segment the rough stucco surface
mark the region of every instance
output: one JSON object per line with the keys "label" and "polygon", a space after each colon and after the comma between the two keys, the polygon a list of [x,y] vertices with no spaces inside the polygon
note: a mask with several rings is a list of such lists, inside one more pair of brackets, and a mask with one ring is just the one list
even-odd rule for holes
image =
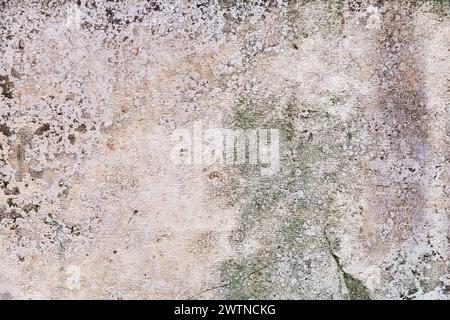
{"label": "rough stucco surface", "polygon": [[[449,223],[450,43],[449,1],[200,1],[62,1],[0,0],[0,299],[70,298],[117,299],[189,298],[282,299],[450,299]],[[236,128],[276,128],[280,130],[280,170],[272,176],[262,176],[256,166],[178,165],[170,161],[171,133],[177,128],[190,128],[200,119],[205,127]]]}

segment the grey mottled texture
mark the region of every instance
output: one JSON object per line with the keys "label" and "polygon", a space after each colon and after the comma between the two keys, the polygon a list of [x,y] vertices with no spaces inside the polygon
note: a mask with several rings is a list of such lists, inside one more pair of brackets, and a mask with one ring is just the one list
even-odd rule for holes
{"label": "grey mottled texture", "polygon": [[[66,1],[0,1],[0,299],[68,298],[123,299],[193,298],[276,299],[450,299],[449,251],[450,159],[450,3],[446,1],[324,1],[116,1],[90,0]],[[176,128],[191,128],[199,120],[207,127],[236,128],[278,128],[281,134],[280,169],[275,175],[262,176],[257,166],[180,166],[169,160],[173,142],[169,137]]]}

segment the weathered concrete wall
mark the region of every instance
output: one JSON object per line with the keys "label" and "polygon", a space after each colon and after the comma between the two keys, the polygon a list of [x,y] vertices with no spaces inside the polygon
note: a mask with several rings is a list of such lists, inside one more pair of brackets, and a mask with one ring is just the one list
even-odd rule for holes
{"label": "weathered concrete wall", "polygon": [[[51,298],[87,298],[140,299],[163,298],[413,299],[421,298],[448,299],[450,295],[449,253],[450,7],[449,1],[193,1],[43,1],[0,1],[0,296],[6,299]],[[204,127],[231,128],[275,128],[280,130],[280,170],[271,176],[261,175],[260,165],[179,165],[170,160],[174,142],[170,136],[176,129],[192,127],[201,120]]]}

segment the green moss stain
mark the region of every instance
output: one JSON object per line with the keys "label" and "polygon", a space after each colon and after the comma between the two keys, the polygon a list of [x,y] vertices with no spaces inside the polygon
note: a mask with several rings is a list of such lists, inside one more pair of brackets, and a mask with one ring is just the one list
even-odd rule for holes
{"label": "green moss stain", "polygon": [[[309,259],[305,251],[312,250],[327,253],[326,244],[319,234],[313,241],[306,240],[304,244],[299,239],[303,232],[305,222],[309,220],[313,227],[320,226],[330,211],[326,194],[309,193],[310,189],[319,191],[328,188],[314,170],[320,162],[329,160],[330,155],[324,152],[322,145],[324,138],[332,148],[339,149],[333,136],[344,134],[332,128],[340,121],[321,109],[298,100],[294,95],[282,106],[276,97],[261,101],[253,99],[251,95],[241,99],[235,108],[234,123],[235,128],[276,128],[280,130],[280,170],[277,175],[266,177],[260,175],[258,166],[250,167],[242,165],[235,176],[236,180],[231,184],[235,186],[228,196],[229,203],[239,203],[240,217],[239,227],[235,230],[231,238],[236,248],[244,245],[254,231],[262,227],[267,236],[260,239],[262,246],[250,256],[240,256],[224,263],[221,268],[222,283],[225,284],[221,289],[223,296],[230,299],[256,299],[285,298],[293,291],[295,297],[308,296],[308,288],[302,286],[302,277],[308,277],[312,272]],[[328,173],[326,184],[336,184],[338,179],[334,173]],[[355,283],[348,275],[347,280],[353,288]],[[280,268],[283,268],[286,274],[280,277]],[[271,221],[277,221],[277,227],[271,225]],[[304,129],[297,127],[302,122]]]}

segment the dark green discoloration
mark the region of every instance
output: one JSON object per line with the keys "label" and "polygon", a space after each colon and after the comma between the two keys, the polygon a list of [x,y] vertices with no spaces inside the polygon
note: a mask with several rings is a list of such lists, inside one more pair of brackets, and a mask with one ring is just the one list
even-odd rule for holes
{"label": "dark green discoloration", "polygon": [[[331,171],[321,178],[315,170],[318,162],[329,161],[332,156],[323,150],[323,140],[332,149],[339,150],[342,146],[336,143],[336,137],[347,134],[334,129],[331,123],[341,123],[341,120],[318,108],[298,100],[294,95],[282,106],[276,97],[262,101],[252,99],[252,95],[242,98],[236,108],[234,124],[236,128],[276,128],[280,130],[280,173],[267,177],[260,175],[258,166],[251,167],[241,166],[236,177],[245,177],[245,183],[231,182],[234,187],[227,195],[227,201],[231,204],[239,203],[241,212],[239,228],[233,232],[232,240],[236,247],[241,247],[258,228],[272,228],[272,233],[265,229],[266,237],[262,239],[262,247],[251,256],[240,257],[222,264],[222,280],[225,285],[221,289],[225,297],[235,299],[264,299],[287,296],[286,290],[292,290],[294,295],[300,297],[309,297],[308,289],[301,284],[301,277],[311,277],[311,268],[309,259],[305,253],[306,249],[326,253],[326,244],[320,234],[314,241],[318,247],[310,248],[310,243],[299,243],[298,237],[303,233],[304,225],[307,220],[312,220],[314,225],[320,226],[327,218],[331,199],[326,193],[310,195],[307,190],[328,190],[321,179],[326,179],[329,186],[338,184],[337,173]],[[283,280],[278,278],[280,265],[288,265],[288,273]],[[357,287],[357,282],[347,275],[349,286]],[[272,220],[279,222],[278,228],[270,224]],[[305,124],[306,129],[297,129],[299,123]],[[315,132],[318,122],[322,131]],[[284,208],[283,214],[278,210],[280,206]],[[290,284],[293,279],[299,284]]]}

